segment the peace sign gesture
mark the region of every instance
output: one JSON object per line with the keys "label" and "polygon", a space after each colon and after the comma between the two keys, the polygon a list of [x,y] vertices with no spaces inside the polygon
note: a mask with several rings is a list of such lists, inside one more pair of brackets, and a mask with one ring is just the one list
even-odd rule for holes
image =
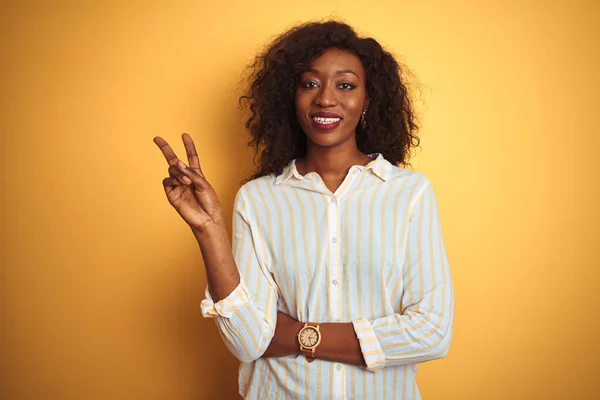
{"label": "peace sign gesture", "polygon": [[153,140],[160,149],[165,157],[169,166],[168,170],[169,176],[162,181],[168,200],[188,225],[195,231],[201,231],[211,224],[223,224],[224,220],[221,206],[218,197],[210,184],[205,178],[200,165],[193,139],[185,132],[182,136],[188,159],[189,167],[179,159],[166,141],[162,138],[157,136]]}

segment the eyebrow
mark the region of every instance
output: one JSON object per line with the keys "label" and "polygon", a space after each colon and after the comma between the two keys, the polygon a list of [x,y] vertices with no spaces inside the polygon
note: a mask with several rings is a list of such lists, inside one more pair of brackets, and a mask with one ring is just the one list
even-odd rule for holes
{"label": "eyebrow", "polygon": [[[356,73],[350,69],[344,69],[342,70],[337,70],[336,73],[337,75],[341,74],[350,73],[354,75],[358,78],[360,79]],[[317,74],[320,72],[316,69],[310,68],[305,71]]]}

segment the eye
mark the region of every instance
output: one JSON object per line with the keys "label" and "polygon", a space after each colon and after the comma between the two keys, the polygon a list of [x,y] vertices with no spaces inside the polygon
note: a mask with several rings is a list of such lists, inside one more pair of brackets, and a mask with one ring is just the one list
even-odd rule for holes
{"label": "eye", "polygon": [[316,82],[312,81],[304,81],[303,83],[302,81],[301,87],[306,88],[314,88],[318,87],[318,84]]}
{"label": "eye", "polygon": [[352,90],[356,88],[356,86],[350,83],[349,83],[345,82],[347,83],[342,83],[339,85],[338,85],[342,90],[346,90],[347,91]]}

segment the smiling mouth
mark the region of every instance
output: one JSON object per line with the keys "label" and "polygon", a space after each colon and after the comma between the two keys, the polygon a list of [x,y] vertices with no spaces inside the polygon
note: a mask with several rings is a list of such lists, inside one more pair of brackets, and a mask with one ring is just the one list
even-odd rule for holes
{"label": "smiling mouth", "polygon": [[334,129],[340,125],[342,119],[338,117],[334,118],[312,117],[313,125],[317,130],[322,131],[330,131]]}
{"label": "smiling mouth", "polygon": [[342,119],[338,117],[336,118],[331,118],[317,117],[313,117],[313,120],[319,124],[330,124],[338,122]]}

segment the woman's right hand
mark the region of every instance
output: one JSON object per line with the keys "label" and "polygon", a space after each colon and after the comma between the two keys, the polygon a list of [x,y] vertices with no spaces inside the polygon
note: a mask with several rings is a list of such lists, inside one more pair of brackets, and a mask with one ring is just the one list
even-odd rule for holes
{"label": "woman's right hand", "polygon": [[179,160],[167,142],[159,136],[155,137],[153,141],[159,147],[166,159],[169,166],[168,170],[169,176],[163,180],[163,186],[169,202],[194,232],[202,232],[208,227],[214,225],[222,225],[224,221],[222,209],[218,198],[213,188],[205,178],[202,172],[194,143],[189,134],[185,133],[182,136],[188,159],[189,167]]}

